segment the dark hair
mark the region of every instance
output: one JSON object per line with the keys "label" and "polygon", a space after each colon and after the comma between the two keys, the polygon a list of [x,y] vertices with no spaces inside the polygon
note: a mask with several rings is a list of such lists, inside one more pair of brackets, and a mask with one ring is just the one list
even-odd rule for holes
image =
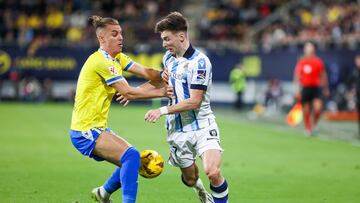
{"label": "dark hair", "polygon": [[157,23],[155,27],[155,31],[156,33],[166,31],[164,30],[175,31],[182,31],[187,32],[188,24],[187,20],[181,13],[177,12],[171,12],[171,13]]}
{"label": "dark hair", "polygon": [[94,26],[96,30],[97,29],[99,28],[103,28],[107,25],[119,25],[119,23],[116,19],[112,18],[104,18],[100,16],[94,15],[88,18],[88,22]]}

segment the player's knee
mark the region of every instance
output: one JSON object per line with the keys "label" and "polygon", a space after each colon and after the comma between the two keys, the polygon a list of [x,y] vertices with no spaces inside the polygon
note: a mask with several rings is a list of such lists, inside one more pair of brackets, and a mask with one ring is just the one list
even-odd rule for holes
{"label": "player's knee", "polygon": [[195,175],[186,176],[186,178],[183,174],[182,176],[182,180],[185,185],[189,187],[191,187],[195,185],[197,181],[198,177],[199,179],[198,175],[194,174]]}
{"label": "player's knee", "polygon": [[195,185],[197,180],[197,178],[192,177],[186,180],[186,185],[191,187]]}
{"label": "player's knee", "polygon": [[317,112],[322,111],[322,105],[314,105],[314,112]]}
{"label": "player's knee", "polygon": [[212,167],[210,168],[206,168],[205,171],[206,174],[210,180],[216,180],[220,178],[221,177],[221,173],[220,168],[216,167]]}

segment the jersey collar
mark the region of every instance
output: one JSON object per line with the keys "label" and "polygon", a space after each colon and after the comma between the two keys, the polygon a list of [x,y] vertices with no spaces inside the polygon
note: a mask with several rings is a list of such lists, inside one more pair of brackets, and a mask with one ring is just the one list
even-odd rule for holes
{"label": "jersey collar", "polygon": [[193,54],[194,54],[195,50],[192,46],[191,43],[190,45],[184,54],[183,57],[187,59],[190,59]]}
{"label": "jersey collar", "polygon": [[[191,43],[190,45],[184,54],[183,57],[187,59],[190,59],[193,54],[194,54],[195,50],[192,46]],[[176,58],[176,55],[174,54],[172,54],[170,55]]]}
{"label": "jersey collar", "polygon": [[101,47],[99,49],[104,56],[107,60],[116,61],[114,62],[120,63],[119,59],[116,57],[114,58],[109,54]]}

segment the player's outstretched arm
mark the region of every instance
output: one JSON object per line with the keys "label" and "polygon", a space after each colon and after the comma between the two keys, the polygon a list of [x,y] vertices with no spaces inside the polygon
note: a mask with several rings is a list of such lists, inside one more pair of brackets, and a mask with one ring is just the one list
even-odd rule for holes
{"label": "player's outstretched arm", "polygon": [[158,109],[149,110],[145,115],[144,119],[148,122],[156,122],[162,115],[178,113],[191,110],[197,109],[200,107],[205,91],[203,90],[192,89],[191,91],[190,89],[190,98],[189,98],[178,103],[174,105],[161,107]]}
{"label": "player's outstretched arm", "polygon": [[149,68],[137,63],[135,63],[128,71],[138,76],[154,82],[162,82],[161,70],[160,72],[160,70],[152,69],[154,68]]}
{"label": "player's outstretched arm", "polygon": [[[154,89],[158,89],[163,88],[168,85],[164,82],[157,82],[149,81],[137,87],[137,88],[141,88],[144,91],[153,91]],[[116,101],[125,106],[129,103],[129,99],[128,101],[124,96],[119,93],[116,93]]]}
{"label": "player's outstretched arm", "polygon": [[117,92],[121,95],[127,100],[145,99],[161,97],[172,97],[173,93],[173,88],[171,87],[165,86],[161,88],[154,88],[150,90],[149,89],[132,87],[128,84],[126,80],[120,80],[112,85],[113,88],[115,88]]}
{"label": "player's outstretched arm", "polygon": [[146,90],[150,90],[158,88],[162,88],[168,85],[163,81],[159,82],[155,82],[150,80],[150,81],[144,83],[139,86],[138,87],[138,88],[142,88]]}

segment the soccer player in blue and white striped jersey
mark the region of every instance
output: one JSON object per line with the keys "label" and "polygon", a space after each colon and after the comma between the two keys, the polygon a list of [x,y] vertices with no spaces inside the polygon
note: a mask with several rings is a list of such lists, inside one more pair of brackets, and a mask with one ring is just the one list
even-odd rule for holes
{"label": "soccer player in blue and white striped jersey", "polygon": [[[210,91],[212,80],[212,66],[207,56],[198,50],[194,49],[190,43],[187,34],[188,22],[179,12],[172,12],[167,16],[156,24],[155,31],[161,34],[163,42],[163,46],[168,50],[163,58],[163,62],[164,68],[163,77],[174,89],[174,98],[170,101],[170,105],[148,111],[145,116],[145,120],[149,122],[156,122],[162,115],[166,115],[167,140],[170,146],[170,156],[169,163],[180,168],[182,173],[181,177],[184,184],[195,189],[201,201],[205,203],[213,202],[218,203],[224,203],[228,202],[228,185],[220,170],[222,150],[220,146],[220,134],[216,123],[215,118],[210,106]],[[200,156],[203,162],[204,170],[210,181],[211,195],[207,193],[199,177],[198,168],[195,162],[197,156]]]}

